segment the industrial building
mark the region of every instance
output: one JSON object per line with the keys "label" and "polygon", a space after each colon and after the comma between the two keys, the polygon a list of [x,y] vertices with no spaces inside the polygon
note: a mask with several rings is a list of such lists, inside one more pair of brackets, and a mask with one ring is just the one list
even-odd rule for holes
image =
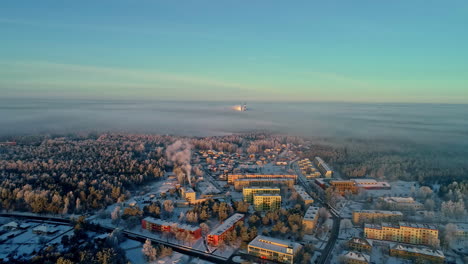
{"label": "industrial building", "polygon": [[353,211],[352,215],[352,219],[354,224],[361,224],[365,222],[368,223],[375,223],[384,221],[387,222],[395,222],[402,221],[403,219],[403,213],[399,211],[394,211],[374,210],[356,210],[358,211]]}
{"label": "industrial building", "polygon": [[294,259],[302,247],[299,243],[292,242],[269,237],[259,235],[253,240],[248,244],[248,253],[255,256],[265,259],[274,261],[282,263],[294,263]]}
{"label": "industrial building", "polygon": [[382,225],[370,224],[365,224],[364,229],[365,237],[371,239],[384,240],[404,243],[426,245],[430,246],[437,245],[439,242],[438,238],[439,232],[435,226],[427,224],[421,224],[404,222],[400,222],[399,224],[382,223]]}
{"label": "industrial building", "polygon": [[225,237],[227,232],[232,230],[233,229],[234,229],[236,223],[244,219],[244,214],[242,214],[236,213],[227,219],[220,225],[216,228],[211,231],[207,236],[207,243],[213,246],[218,246],[219,242],[223,240],[224,240]]}

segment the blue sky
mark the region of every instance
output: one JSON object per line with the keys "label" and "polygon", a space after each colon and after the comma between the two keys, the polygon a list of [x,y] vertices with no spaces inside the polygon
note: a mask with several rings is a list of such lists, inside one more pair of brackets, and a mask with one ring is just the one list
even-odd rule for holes
{"label": "blue sky", "polygon": [[110,0],[106,1],[40,1],[4,0],[0,12],[0,93],[10,97],[120,98],[175,100],[235,100],[395,102],[468,103],[468,1],[397,0],[393,1],[226,1],[221,0],[205,1]]}

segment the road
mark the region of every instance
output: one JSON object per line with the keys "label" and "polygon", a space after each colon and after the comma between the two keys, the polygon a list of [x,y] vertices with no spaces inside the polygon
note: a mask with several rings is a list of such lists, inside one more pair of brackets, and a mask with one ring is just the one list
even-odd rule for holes
{"label": "road", "polygon": [[[324,197],[317,197],[319,202],[325,205],[331,214],[333,221],[333,227],[331,231],[329,239],[326,246],[322,251],[322,254],[319,260],[319,264],[325,264],[330,261],[331,253],[334,247],[339,234],[340,224],[342,219],[337,210],[333,207],[324,201]],[[301,172],[298,165],[296,164],[296,160],[293,160],[290,164],[290,168],[294,169],[298,176],[299,181],[303,187],[309,195],[314,192]]]}
{"label": "road", "polygon": [[[180,253],[216,263],[234,263],[228,258],[223,257],[212,254],[199,250],[173,243],[147,236],[143,234],[137,233],[123,229],[122,234],[126,237],[133,240],[139,241],[143,243],[148,239],[151,241],[171,248],[175,251]],[[44,216],[31,214],[9,213],[0,213],[0,217],[5,217],[26,218],[30,220],[41,220],[47,222],[54,223],[58,223],[68,225],[72,225],[73,223],[72,219],[62,217],[54,216]],[[100,233],[111,233],[115,229],[113,227],[99,226],[95,226],[91,225],[91,230]]]}

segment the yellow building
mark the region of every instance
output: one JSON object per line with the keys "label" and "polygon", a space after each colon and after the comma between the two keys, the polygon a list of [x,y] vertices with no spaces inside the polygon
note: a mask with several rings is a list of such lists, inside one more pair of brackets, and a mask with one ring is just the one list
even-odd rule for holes
{"label": "yellow building", "polygon": [[306,206],[313,203],[314,201],[314,200],[305,190],[302,186],[298,185],[294,185],[294,188],[298,195],[300,199]]}
{"label": "yellow building", "polygon": [[326,163],[319,157],[315,157],[314,162],[317,167],[325,178],[332,178],[333,174],[333,172],[327,163]]}
{"label": "yellow building", "polygon": [[399,242],[413,244],[418,244],[431,246],[435,246],[439,244],[438,235],[439,232],[435,226],[427,224],[419,224],[413,223],[401,222],[397,225],[388,223],[382,223],[382,225],[365,224],[364,229],[365,237],[371,239],[383,240]]}
{"label": "yellow building", "polygon": [[312,207],[312,206],[308,208],[303,218],[302,225],[303,223],[304,231],[308,234],[312,234],[313,231],[317,223],[319,217],[318,210],[319,212],[319,207]]}
{"label": "yellow building", "polygon": [[282,263],[286,263],[290,264],[294,263],[294,259],[302,247],[299,243],[297,243],[259,235],[253,240],[249,243],[248,248],[248,253],[263,259],[266,259]]}
{"label": "yellow building", "polygon": [[408,259],[413,260],[424,260],[430,263],[445,263],[445,256],[443,252],[439,250],[434,250],[430,248],[426,247],[419,247],[397,244],[391,248],[389,252],[390,256],[394,256]]}
{"label": "yellow building", "polygon": [[276,178],[283,179],[293,179],[295,182],[297,179],[297,175],[283,174],[229,174],[228,177],[228,182],[229,184],[233,184],[235,180],[242,179],[278,179]]}
{"label": "yellow building", "polygon": [[274,187],[245,187],[247,188],[243,188],[243,197],[245,202],[252,203],[253,201],[253,197],[254,195],[263,194],[280,194],[280,188]]}
{"label": "yellow building", "polygon": [[403,220],[403,214],[399,211],[394,211],[374,210],[356,210],[358,211],[353,211],[352,217],[354,224],[361,224],[365,222],[368,223],[372,223],[384,221],[389,222],[395,222]]}
{"label": "yellow building", "polygon": [[181,196],[186,200],[189,202],[195,202],[196,200],[196,193],[192,188],[188,187],[182,187],[181,190]]}
{"label": "yellow building", "polygon": [[274,178],[268,179],[256,178],[252,178],[250,179],[238,179],[234,181],[234,189],[238,191],[239,191],[246,187],[260,186],[272,186],[277,187],[278,185],[291,187],[295,184],[295,180],[291,178]]}
{"label": "yellow building", "polygon": [[254,208],[257,212],[258,211],[279,210],[281,206],[281,196],[277,194],[261,194],[253,196]]}

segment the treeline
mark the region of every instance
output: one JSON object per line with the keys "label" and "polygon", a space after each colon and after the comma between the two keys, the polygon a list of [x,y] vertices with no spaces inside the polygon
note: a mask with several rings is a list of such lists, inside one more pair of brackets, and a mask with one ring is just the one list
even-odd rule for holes
{"label": "treeline", "polygon": [[468,180],[468,165],[465,161],[467,157],[459,153],[452,152],[442,153],[432,150],[427,147],[409,144],[398,144],[394,142],[377,142],[370,140],[369,141],[349,142],[344,142],[340,145],[322,144],[312,144],[310,150],[304,153],[304,156],[311,158],[315,156],[320,156],[336,170],[340,171],[345,177],[353,178],[358,177],[373,177],[379,179],[384,179],[390,181],[398,180],[417,181],[424,185],[436,183],[443,184],[448,184],[454,181],[460,182]]}
{"label": "treeline", "polygon": [[162,136],[105,134],[96,139],[75,139],[65,138],[43,139],[39,144],[20,144],[16,146],[3,147],[0,153],[0,209],[6,210],[31,211],[37,213],[79,213],[102,208],[110,204],[123,201],[128,198],[130,189],[147,181],[161,178],[164,174],[165,161],[161,151],[156,151],[158,147],[165,146],[170,139]]}

